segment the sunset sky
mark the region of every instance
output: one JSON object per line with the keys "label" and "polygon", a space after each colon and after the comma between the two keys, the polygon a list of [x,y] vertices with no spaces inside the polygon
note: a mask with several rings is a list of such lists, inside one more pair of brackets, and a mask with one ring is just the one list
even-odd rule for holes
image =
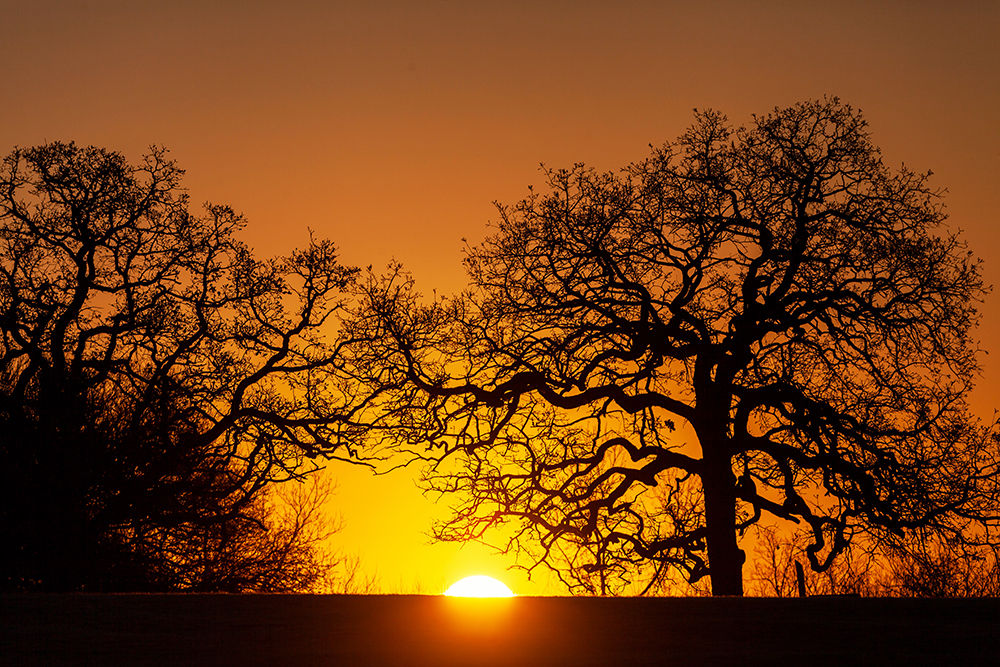
{"label": "sunset sky", "polygon": [[[284,253],[306,242],[310,230],[339,244],[345,263],[380,268],[393,258],[413,272],[423,292],[453,292],[463,287],[462,238],[474,243],[486,236],[495,200],[512,204],[543,181],[538,164],[560,167],[582,161],[600,170],[617,170],[682,132],[692,121],[692,108],[716,108],[740,125],[776,107],[833,94],[863,111],[888,166],[934,171],[934,185],[948,189],[946,210],[984,264],[986,283],[1000,286],[1000,2],[821,2],[366,2],[128,2],[0,0],[0,153],[57,139],[107,147],[136,160],[151,143],[166,146],[184,170],[192,200],[229,204],[251,220],[244,238],[261,257]],[[332,467],[341,484],[335,504],[347,523],[335,541],[379,575],[385,592],[441,592],[447,584],[472,573],[496,576],[521,595],[559,590],[503,570],[510,562],[476,546],[427,545],[430,516],[445,509],[420,497],[411,470],[373,479],[364,469]],[[979,334],[984,372],[971,403],[984,420],[1000,405],[1000,313],[996,293],[986,302]]]}

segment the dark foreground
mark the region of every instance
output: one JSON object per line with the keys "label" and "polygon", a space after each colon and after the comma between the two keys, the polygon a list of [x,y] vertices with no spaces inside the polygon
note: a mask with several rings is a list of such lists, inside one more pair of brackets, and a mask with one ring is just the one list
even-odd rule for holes
{"label": "dark foreground", "polygon": [[427,596],[159,595],[85,595],[51,596],[0,596],[0,665],[130,665],[351,666],[544,665],[548,666],[661,665],[1000,665],[1000,600],[925,600],[834,598],[788,599],[696,599],[524,598],[492,600],[457,599]]}

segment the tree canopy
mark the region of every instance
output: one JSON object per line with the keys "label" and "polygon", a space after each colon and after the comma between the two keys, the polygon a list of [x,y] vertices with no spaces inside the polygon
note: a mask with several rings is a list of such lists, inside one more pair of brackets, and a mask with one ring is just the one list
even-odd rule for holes
{"label": "tree canopy", "polygon": [[[345,339],[336,324],[357,269],[340,265],[334,244],[317,240],[281,259],[259,260],[235,237],[246,222],[228,206],[206,205],[203,214],[192,212],[180,183],[183,172],[157,147],[134,166],[119,154],[99,148],[54,143],[10,152],[0,167],[0,471],[0,587],[10,590],[158,590],[185,587],[197,577],[190,565],[221,559],[245,581],[262,581],[260,554],[233,547],[232,537],[267,530],[270,515],[260,493],[268,483],[302,477],[317,456],[351,457],[354,413],[369,400],[337,375]],[[303,545],[293,539],[274,548]]]}
{"label": "tree canopy", "polygon": [[886,167],[860,112],[834,98],[775,110],[735,130],[720,112],[700,111],[688,131],[617,173],[599,173],[580,164],[568,169],[546,169],[547,188],[500,210],[494,235],[467,250],[468,290],[457,297],[422,301],[408,276],[398,270],[368,282],[368,311],[353,325],[385,346],[371,351],[411,384],[396,403],[394,445],[427,462],[428,487],[456,496],[455,514],[434,529],[439,539],[466,540],[505,526],[511,547],[556,570],[572,589],[606,593],[680,572],[690,583],[710,576],[713,594],[742,595],[740,535],[763,519],[795,522],[809,531],[804,551],[814,570],[825,570],[853,541],[892,542],[916,527],[991,541],[997,501],[996,441],[969,414],[965,398],[979,370],[972,334],[985,290],[977,260],[947,225],[940,195],[924,173]]}

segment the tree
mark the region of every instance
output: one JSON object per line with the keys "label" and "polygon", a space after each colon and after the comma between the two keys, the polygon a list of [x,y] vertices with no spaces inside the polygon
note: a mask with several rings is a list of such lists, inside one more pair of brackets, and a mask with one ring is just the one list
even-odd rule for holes
{"label": "tree", "polygon": [[[962,540],[954,540],[933,532],[917,529],[895,544],[877,547],[872,551],[852,544],[824,573],[805,572],[804,582],[806,595],[849,595],[907,597],[995,597],[1000,593],[1000,566],[996,546],[969,544]],[[808,534],[800,531],[779,533],[774,527],[763,527],[759,532],[756,549],[758,553],[748,584],[753,595],[787,597],[799,595],[794,564],[806,560],[805,548],[808,543]]]}
{"label": "tree", "polygon": [[[810,544],[809,531],[779,531],[775,526],[757,526],[756,554],[747,581],[748,592],[754,596],[791,597],[799,596],[804,592],[807,596],[818,595],[855,595],[868,597],[885,595],[885,587],[881,584],[883,559],[877,554],[869,553],[853,544],[821,573],[815,573],[800,566],[807,561],[806,547]],[[799,589],[798,572],[801,568],[803,575],[803,590]]]}
{"label": "tree", "polygon": [[193,524],[186,526],[186,530],[161,530],[155,543],[157,553],[169,553],[169,576],[161,578],[158,583],[166,589],[199,592],[255,593],[328,592],[338,587],[344,577],[356,576],[357,562],[331,548],[325,540],[342,528],[342,522],[326,513],[325,508],[335,489],[332,479],[317,472],[303,482],[267,486],[257,493],[240,513],[228,519],[204,526]]}
{"label": "tree", "polygon": [[991,540],[996,507],[997,443],[969,416],[964,398],[978,370],[972,331],[984,290],[978,262],[945,223],[939,191],[930,188],[927,174],[886,168],[859,112],[833,98],[776,110],[735,131],[717,111],[696,112],[696,123],[680,137],[618,173],[599,174],[581,164],[565,170],[545,170],[549,189],[500,210],[496,233],[466,252],[470,289],[456,297],[425,303],[400,269],[368,282],[370,313],[354,325],[393,342],[378,351],[413,388],[398,398],[395,446],[431,463],[425,480],[431,489],[459,495],[455,515],[434,529],[439,539],[465,541],[506,525],[511,547],[558,571],[572,589],[605,594],[677,570],[693,583],[709,575],[714,595],[742,595],[740,535],[766,515],[808,527],[807,559],[821,572],[858,537],[888,543],[919,527]]}
{"label": "tree", "polygon": [[284,258],[260,262],[235,236],[246,222],[229,207],[207,204],[203,215],[192,213],[180,183],[183,172],[157,147],[133,167],[119,154],[92,147],[53,143],[10,152],[0,168],[0,467],[5,475],[0,491],[0,587],[9,590],[155,590],[175,588],[182,579],[186,549],[213,534],[266,528],[261,493],[269,483],[301,478],[315,467],[315,457],[350,458],[357,453],[354,415],[370,401],[338,371],[348,341],[336,324],[358,269],[342,266],[331,241],[314,241]]}

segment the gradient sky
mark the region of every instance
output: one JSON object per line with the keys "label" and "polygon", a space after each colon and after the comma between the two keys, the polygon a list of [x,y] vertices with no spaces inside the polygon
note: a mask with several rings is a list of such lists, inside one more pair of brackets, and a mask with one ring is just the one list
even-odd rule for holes
{"label": "gradient sky", "polygon": [[[948,189],[947,210],[983,263],[987,284],[1000,284],[1000,2],[987,2],[596,2],[365,2],[192,2],[0,0],[0,152],[57,139],[107,147],[136,160],[150,144],[165,145],[184,169],[192,200],[230,204],[250,219],[245,239],[263,256],[283,253],[306,242],[309,230],[337,241],[346,263],[381,267],[394,258],[413,271],[423,291],[451,292],[463,287],[462,239],[481,240],[494,213],[491,201],[513,203],[541,181],[539,163],[561,168],[582,161],[600,170],[615,170],[648,155],[649,147],[674,138],[692,121],[692,108],[717,108],[739,125],[776,107],[834,94],[864,112],[887,165],[934,171],[934,184]],[[342,484],[335,502],[347,522],[336,543],[360,555],[365,567],[378,572],[386,592],[436,591],[467,574],[492,574],[522,594],[556,590],[503,571],[508,562],[480,548],[425,544],[430,515],[444,509],[421,498],[408,471],[380,478],[343,466],[332,469]],[[985,419],[1000,405],[1000,318],[996,294],[985,303],[981,328],[984,374],[971,403]]]}

